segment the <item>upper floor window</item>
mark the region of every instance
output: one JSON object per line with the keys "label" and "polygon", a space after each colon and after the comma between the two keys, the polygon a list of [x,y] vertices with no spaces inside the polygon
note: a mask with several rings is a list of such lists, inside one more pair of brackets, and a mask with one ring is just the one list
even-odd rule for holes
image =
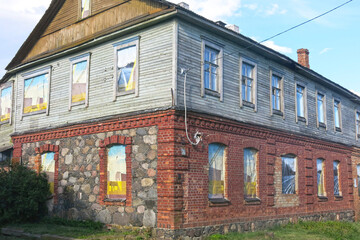
{"label": "upper floor window", "polygon": [[337,196],[341,196],[340,186],[339,181],[339,161],[334,161],[333,164],[334,180],[334,195]]}
{"label": "upper floor window", "polygon": [[360,112],[356,111],[356,130],[357,138],[360,138]]}
{"label": "upper floor window", "polygon": [[88,105],[88,91],[89,69],[89,64],[90,54],[86,54],[81,56],[70,59],[71,63],[71,67],[70,86],[71,91],[69,106],[70,110],[72,106],[77,105],[83,104]]}
{"label": "upper floor window", "polygon": [[295,194],[297,189],[297,183],[296,178],[297,172],[296,161],[296,157],[292,155],[286,155],[282,157],[282,193],[285,194]]}
{"label": "upper floor window", "polygon": [[341,104],[339,100],[334,100],[334,120],[335,130],[337,131],[341,131]]}
{"label": "upper floor window", "polygon": [[3,88],[0,88],[0,124],[2,123],[6,123],[10,122],[12,107],[12,86],[5,85]]}
{"label": "upper floor window", "polygon": [[305,101],[305,87],[304,87],[300,85],[296,85],[296,105],[297,115],[298,119],[305,119],[305,106],[306,108]]}
{"label": "upper floor window", "polygon": [[201,96],[209,95],[212,96],[219,97],[221,102],[223,98],[223,52],[222,47],[209,41],[202,40],[202,65],[201,88]]}
{"label": "upper floor window", "polygon": [[318,196],[326,196],[325,185],[325,178],[324,173],[325,175],[324,160],[322,159],[317,159],[317,182]]}
{"label": "upper floor window", "polygon": [[256,108],[256,100],[257,74],[257,64],[255,64],[255,63],[241,58],[240,61],[241,73],[240,88],[241,100],[240,105],[242,106],[244,105],[250,107]]}
{"label": "upper floor window", "polygon": [[55,180],[54,182],[55,176],[55,158],[54,160],[55,153],[53,152],[46,152],[48,153],[43,153],[41,156],[41,172],[42,172],[46,173],[50,187],[50,191],[53,195],[54,193],[54,186]]}
{"label": "upper floor window", "polygon": [[90,1],[92,0],[80,0],[81,2],[80,15],[81,19],[85,18],[89,16],[90,16],[90,6],[91,2]]}
{"label": "upper floor window", "polygon": [[209,160],[209,191],[208,195],[209,199],[224,199],[225,197],[225,150],[226,146],[222,144],[216,143],[211,143],[213,144],[209,144],[208,154]]}
{"label": "upper floor window", "polygon": [[271,72],[271,105],[272,113],[276,114],[283,115],[284,106],[283,97],[283,79],[279,74],[275,74]]}
{"label": "upper floor window", "polygon": [[257,165],[258,151],[255,149],[249,148],[245,148],[244,151],[244,195],[245,199],[252,199],[257,198]]}
{"label": "upper floor window", "polygon": [[136,97],[138,94],[138,77],[139,67],[138,38],[133,38],[126,41],[118,43],[119,44],[114,44],[115,48],[115,59],[116,64],[115,69],[115,74],[116,78],[115,85],[115,97],[121,95],[135,93]]}
{"label": "upper floor window", "polygon": [[357,182],[358,192],[358,196],[360,196],[360,186],[359,188],[360,182],[360,164],[358,164],[357,167]]}
{"label": "upper floor window", "polygon": [[115,145],[108,148],[107,157],[107,199],[117,199],[126,200],[126,162],[125,145]]}
{"label": "upper floor window", "polygon": [[325,110],[325,95],[320,93],[317,93],[317,118],[319,126],[321,126],[325,127],[325,117],[326,119]]}
{"label": "upper floor window", "polygon": [[40,70],[30,73],[23,75],[24,79],[23,102],[23,108],[22,113],[25,115],[36,113],[44,113],[44,112],[48,113],[49,96],[50,76],[50,68],[45,68]]}

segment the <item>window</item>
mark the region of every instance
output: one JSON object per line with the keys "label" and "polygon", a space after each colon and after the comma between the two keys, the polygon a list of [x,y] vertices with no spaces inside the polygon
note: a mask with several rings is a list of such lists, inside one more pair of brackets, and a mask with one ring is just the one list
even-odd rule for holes
{"label": "window", "polygon": [[13,150],[11,149],[7,150],[6,150],[2,152],[0,152],[0,166],[1,164],[2,163],[10,163],[12,156],[12,154]]}
{"label": "window", "polygon": [[10,122],[12,107],[12,86],[5,86],[7,87],[0,88],[0,124],[2,123],[6,123]]}
{"label": "window", "polygon": [[255,149],[250,148],[246,148],[245,150],[244,148],[244,195],[245,199],[252,199],[257,198],[257,161],[258,151]]}
{"label": "window", "polygon": [[54,186],[55,180],[54,182],[55,174],[55,162],[54,158],[55,154],[54,152],[46,152],[48,153],[43,153],[41,156],[41,172],[42,172],[46,173],[50,187],[50,191],[53,195],[54,193]]}
{"label": "window", "polygon": [[325,181],[324,170],[325,172],[324,164],[324,160],[322,159],[317,159],[317,180],[318,196],[326,196],[325,187]]}
{"label": "window", "polygon": [[138,96],[138,77],[139,67],[138,42],[138,38],[134,38],[123,42],[117,43],[119,44],[114,44],[115,50],[115,60],[116,64],[115,69],[115,74],[116,78],[115,85],[115,96],[114,100],[116,100],[116,97],[122,95],[135,93],[136,96]]}
{"label": "window", "polygon": [[300,85],[296,85],[296,105],[297,115],[298,119],[305,119],[305,87],[304,87]]}
{"label": "window", "polygon": [[360,164],[358,164],[357,167],[357,182],[358,192],[358,196],[360,196],[360,185],[359,187],[360,181]]}
{"label": "window", "polygon": [[360,112],[356,111],[356,130],[357,138],[360,138]]}
{"label": "window", "polygon": [[339,100],[334,100],[334,120],[335,130],[337,131],[341,131],[341,104]]}
{"label": "window", "polygon": [[201,96],[204,97],[206,93],[206,95],[218,97],[222,102],[223,98],[223,51],[219,44],[216,44],[209,40],[209,41],[203,39],[202,44],[202,48],[201,81]]}
{"label": "window", "polygon": [[81,1],[80,10],[80,18],[82,19],[87,17],[90,16],[90,6],[91,0],[79,0]]}
{"label": "window", "polygon": [[284,116],[283,115],[284,104],[283,99],[283,79],[280,75],[276,74],[273,74],[272,70],[271,73],[271,107],[272,113],[280,115]]}
{"label": "window", "polygon": [[256,96],[257,78],[256,73],[257,75],[257,64],[251,61],[240,58],[240,70],[241,74],[240,87],[240,106],[246,105],[244,106],[252,107],[256,109]]}
{"label": "window", "polygon": [[70,89],[71,89],[70,93],[71,93],[69,101],[69,110],[71,110],[71,107],[77,105],[85,104],[87,107],[88,103],[88,90],[89,68],[89,64],[90,54],[86,54],[81,56],[70,59],[71,63]]}
{"label": "window", "polygon": [[225,145],[220,144],[216,143],[211,143],[213,144],[209,144],[208,154],[209,158],[209,193],[208,195],[209,199],[224,199],[225,197]]}
{"label": "window", "polygon": [[107,199],[117,199],[126,200],[126,162],[125,145],[115,145],[108,148],[107,157]]}
{"label": "window", "polygon": [[296,177],[297,172],[296,169],[296,157],[291,155],[287,155],[282,157],[282,193],[285,194],[295,194],[297,189],[297,187],[296,182],[297,184]]}
{"label": "window", "polygon": [[29,73],[23,75],[24,79],[23,102],[23,109],[22,111],[23,115],[28,115],[38,113],[48,113],[49,99],[50,73],[50,68],[48,67]]}
{"label": "window", "polygon": [[337,196],[341,196],[340,186],[339,181],[339,161],[334,161],[333,164],[334,180],[334,195]]}
{"label": "window", "polygon": [[325,127],[325,95],[321,94],[322,93],[317,93],[317,115],[318,125],[324,127]]}

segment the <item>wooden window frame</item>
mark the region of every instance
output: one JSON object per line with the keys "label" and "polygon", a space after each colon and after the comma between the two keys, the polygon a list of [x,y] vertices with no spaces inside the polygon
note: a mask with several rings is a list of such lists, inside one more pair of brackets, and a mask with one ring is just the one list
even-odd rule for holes
{"label": "wooden window frame", "polygon": [[[270,115],[279,115],[283,117],[284,120],[285,118],[285,112],[284,93],[284,74],[279,71],[274,69],[270,69]],[[280,80],[280,110],[274,109],[273,102],[273,98],[272,100],[274,88],[272,82],[272,80],[273,76],[277,76]]]}
{"label": "wooden window frame", "polygon": [[88,16],[83,18],[81,13],[82,5],[82,1],[84,0],[78,0],[78,19],[79,21],[85,19],[90,18],[88,17],[92,16],[92,0],[88,0],[89,2],[89,14]]}
{"label": "wooden window frame", "polygon": [[[201,97],[209,96],[213,96],[218,97],[220,101],[223,101],[223,61],[224,63],[223,56],[224,56],[223,51],[223,45],[222,45],[211,40],[206,38],[202,37],[201,58]],[[218,51],[217,61],[218,68],[217,83],[217,87],[216,91],[209,89],[205,88],[205,78],[204,74],[205,56],[205,51],[206,47],[208,47],[214,49]]]}
{"label": "wooden window frame", "polygon": [[[48,67],[39,68],[39,69],[28,72],[21,75],[22,89],[22,94],[21,111],[20,120],[23,120],[23,117],[28,116],[36,115],[45,113],[47,117],[49,115],[50,101],[51,101],[50,96],[51,88],[52,70],[52,66],[46,66]],[[49,81],[48,85],[47,99],[48,97],[47,109],[30,113],[24,113],[25,87],[25,81],[28,79],[39,76],[44,74],[48,74],[49,75],[48,80]]]}
{"label": "wooden window frame", "polygon": [[[75,57],[69,59],[70,63],[70,74],[69,93],[69,103],[68,110],[71,111],[72,107],[80,105],[85,105],[85,107],[88,107],[89,105],[89,88],[90,68],[90,59],[91,53],[87,53],[79,56]],[[85,100],[80,102],[74,103],[72,103],[72,97],[73,77],[73,66],[78,63],[83,61],[87,61],[86,78],[86,96]]]}
{"label": "wooden window frame", "polygon": [[[240,57],[240,70],[239,68],[240,74],[239,86],[240,100],[240,106],[241,108],[244,106],[252,107],[254,108],[254,112],[257,112],[257,76],[258,70],[257,64],[256,62],[244,57]],[[251,90],[252,94],[252,97],[251,102],[249,102],[245,100],[243,100],[243,95],[244,93],[242,91],[243,83],[242,85],[243,77],[242,67],[244,63],[253,67],[252,72],[253,70],[253,77],[252,82],[253,82]]]}
{"label": "wooden window frame", "polygon": [[[307,99],[307,88],[305,84],[303,84],[296,82],[295,85],[295,120],[297,124],[300,121],[305,121],[306,125],[308,125],[308,116]],[[303,90],[303,95],[304,113],[304,117],[298,116],[298,111],[299,111],[297,107],[298,100],[297,97],[297,89],[298,87],[302,87],[304,91]]]}
{"label": "wooden window frame", "polygon": [[[316,90],[316,95],[315,93],[316,99],[315,98],[316,108],[316,116],[317,128],[323,127],[323,128],[327,129],[327,117],[326,110],[327,112],[326,103],[326,94],[324,92]],[[321,95],[323,96],[323,114],[324,122],[319,122],[319,118],[318,101],[318,96]]]}
{"label": "wooden window frame", "polygon": [[[117,97],[133,94],[137,97],[139,96],[139,86],[140,72],[139,73],[140,58],[139,47],[140,37],[138,36],[113,44],[114,50],[114,80],[114,94],[113,101],[116,101]],[[117,80],[118,73],[118,69],[117,65],[118,59],[118,52],[122,49],[128,48],[133,46],[137,47],[136,48],[136,67],[137,75],[135,81],[135,89],[129,91],[125,91],[119,92],[118,89],[118,78]]]}
{"label": "wooden window frame", "polygon": [[14,111],[13,107],[14,107],[13,101],[14,93],[14,82],[13,80],[9,80],[11,81],[7,82],[0,86],[0,108],[1,106],[1,95],[3,90],[7,88],[11,87],[11,108],[10,113],[9,120],[2,122],[0,122],[0,126],[1,125],[7,124],[12,125],[12,112]]}
{"label": "wooden window frame", "polygon": [[[342,107],[341,100],[337,98],[333,98],[333,115],[334,127],[334,131],[337,132],[342,132],[343,127],[342,124]],[[334,119],[336,119],[335,110],[335,103],[338,102],[338,106],[339,122],[339,127],[336,127],[336,123],[335,125],[336,120]]]}

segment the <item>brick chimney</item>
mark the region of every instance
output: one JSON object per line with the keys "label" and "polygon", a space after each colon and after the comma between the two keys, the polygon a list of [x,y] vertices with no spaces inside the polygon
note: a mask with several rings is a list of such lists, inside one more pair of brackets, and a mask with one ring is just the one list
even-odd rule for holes
{"label": "brick chimney", "polygon": [[309,50],[307,49],[305,49],[301,48],[303,49],[299,49],[297,50],[298,58],[298,63],[303,66],[309,68],[310,68],[309,61]]}

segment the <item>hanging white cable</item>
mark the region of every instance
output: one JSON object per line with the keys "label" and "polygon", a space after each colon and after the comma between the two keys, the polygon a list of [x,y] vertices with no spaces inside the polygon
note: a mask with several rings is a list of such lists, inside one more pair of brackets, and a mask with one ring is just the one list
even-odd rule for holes
{"label": "hanging white cable", "polygon": [[187,107],[186,92],[186,88],[187,74],[189,70],[190,69],[184,70],[186,69],[181,69],[181,74],[184,75],[184,103],[185,113],[185,117],[184,122],[185,120],[185,126],[186,136],[189,142],[193,145],[198,145],[202,139],[201,138],[202,134],[198,131],[197,130],[194,136],[195,142],[193,142],[190,138],[188,133],[187,118]]}

